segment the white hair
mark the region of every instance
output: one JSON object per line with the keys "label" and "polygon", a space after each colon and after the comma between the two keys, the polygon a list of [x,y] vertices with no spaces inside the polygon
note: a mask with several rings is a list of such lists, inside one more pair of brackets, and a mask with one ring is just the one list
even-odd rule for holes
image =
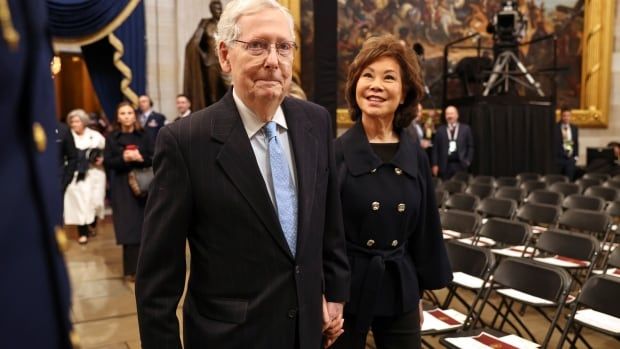
{"label": "white hair", "polygon": [[82,109],[74,109],[69,112],[66,119],[66,123],[69,124],[74,117],[78,117],[86,127],[90,122],[90,118],[86,112]]}
{"label": "white hair", "polygon": [[275,9],[281,11],[285,16],[289,24],[292,40],[295,41],[294,20],[288,9],[280,4],[277,0],[231,0],[225,7],[218,23],[217,30],[215,36],[218,48],[221,42],[228,44],[239,38],[240,30],[237,24],[240,17],[253,14],[265,9]]}

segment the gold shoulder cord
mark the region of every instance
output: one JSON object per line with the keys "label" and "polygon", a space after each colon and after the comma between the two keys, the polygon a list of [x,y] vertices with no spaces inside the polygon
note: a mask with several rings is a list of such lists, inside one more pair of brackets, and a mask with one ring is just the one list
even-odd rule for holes
{"label": "gold shoulder cord", "polygon": [[4,40],[7,44],[12,50],[16,50],[18,46],[20,38],[19,33],[15,29],[13,25],[10,10],[8,3],[8,0],[0,0],[0,29],[2,32],[2,36]]}

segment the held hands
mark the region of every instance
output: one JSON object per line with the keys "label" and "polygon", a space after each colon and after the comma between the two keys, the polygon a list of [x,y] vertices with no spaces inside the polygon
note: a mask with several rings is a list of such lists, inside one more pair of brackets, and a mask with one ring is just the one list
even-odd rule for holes
{"label": "held hands", "polygon": [[439,167],[436,165],[435,165],[431,167],[433,176],[437,177],[435,176],[437,176],[439,171]]}
{"label": "held hands", "polygon": [[125,162],[129,162],[133,161],[138,162],[143,162],[144,160],[142,156],[139,151],[137,149],[133,150],[124,150],[123,153],[123,159]]}
{"label": "held hands", "polygon": [[323,295],[323,329],[322,327],[324,338],[324,348],[329,348],[344,331],[343,328],[344,323],[343,314],[343,304],[339,303],[327,302]]}

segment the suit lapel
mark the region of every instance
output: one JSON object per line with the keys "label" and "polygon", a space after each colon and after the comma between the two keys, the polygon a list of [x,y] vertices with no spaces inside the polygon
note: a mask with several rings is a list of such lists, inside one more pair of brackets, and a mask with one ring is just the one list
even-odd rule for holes
{"label": "suit lapel", "polygon": [[297,258],[303,253],[304,242],[309,232],[307,230],[308,223],[307,221],[311,215],[311,211],[315,192],[317,157],[317,149],[318,145],[317,140],[311,131],[311,125],[308,119],[310,117],[304,109],[300,108],[298,104],[291,101],[286,98],[282,105],[290,134],[289,135],[295,160],[297,176],[298,198],[298,220],[297,243]]}
{"label": "suit lapel", "polygon": [[257,161],[248,137],[233,99],[231,89],[222,100],[223,106],[222,111],[216,114],[212,122],[212,134],[214,139],[223,144],[217,157],[217,161],[242,195],[248,202],[278,245],[289,258],[293,258],[283,234],[274,208],[266,188],[264,180],[257,165]]}

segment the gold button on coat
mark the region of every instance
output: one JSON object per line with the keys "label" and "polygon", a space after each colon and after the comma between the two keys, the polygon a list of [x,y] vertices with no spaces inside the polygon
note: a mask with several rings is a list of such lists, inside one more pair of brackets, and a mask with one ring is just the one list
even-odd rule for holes
{"label": "gold button on coat", "polygon": [[396,174],[397,175],[401,175],[403,173],[402,169],[396,167],[394,170]]}
{"label": "gold button on coat", "polygon": [[398,244],[398,240],[393,240],[391,244],[393,246],[391,247],[396,247]]}
{"label": "gold button on coat", "polygon": [[401,213],[405,211],[406,207],[407,206],[403,203],[399,203],[401,204],[398,204],[397,208],[398,212],[402,212]]}
{"label": "gold button on coat", "polygon": [[65,231],[61,227],[57,226],[55,228],[55,236],[58,247],[61,252],[63,252],[67,251],[68,247],[68,239]]}
{"label": "gold button on coat", "polygon": [[44,129],[40,123],[36,122],[34,122],[32,127],[33,131],[33,139],[36,147],[39,152],[44,152],[46,149],[47,141],[47,137]]}
{"label": "gold button on coat", "polygon": [[375,243],[376,242],[372,239],[368,240],[366,244],[368,247],[372,247]]}
{"label": "gold button on coat", "polygon": [[372,202],[371,207],[373,211],[378,211],[380,207],[380,203],[376,201],[374,202]]}

